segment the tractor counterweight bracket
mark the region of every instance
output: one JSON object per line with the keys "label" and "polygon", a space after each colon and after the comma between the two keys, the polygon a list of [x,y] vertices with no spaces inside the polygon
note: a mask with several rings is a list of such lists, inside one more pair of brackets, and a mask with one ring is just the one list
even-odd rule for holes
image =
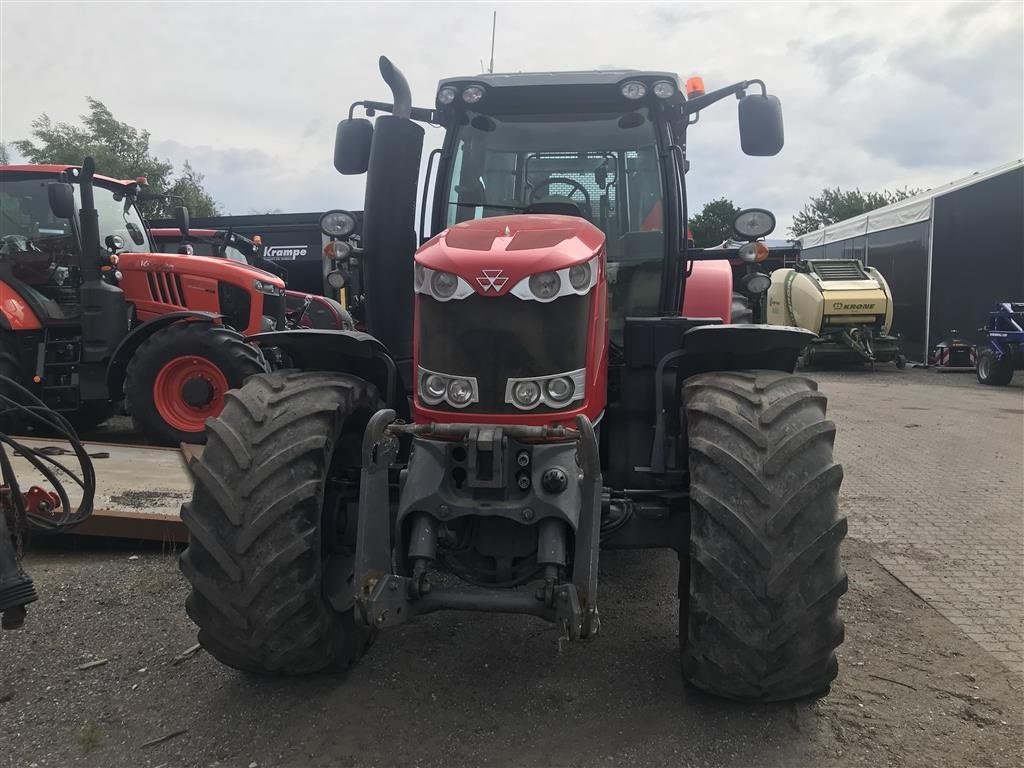
{"label": "tractor counterweight bracket", "polygon": [[597,633],[599,625],[597,602],[598,563],[600,546],[600,524],[602,508],[602,477],[597,439],[591,421],[584,415],[580,414],[576,418],[580,439],[580,461],[584,484],[582,502],[576,540],[576,550],[572,581],[583,608],[583,618],[579,637],[589,637]]}
{"label": "tractor counterweight bracket", "polygon": [[388,469],[397,456],[399,445],[398,438],[387,431],[387,427],[395,421],[396,413],[390,409],[381,409],[371,417],[365,431],[362,449],[362,464],[356,537],[355,580],[357,602],[364,604],[375,583],[379,584],[391,570],[391,541],[389,503],[389,476]]}

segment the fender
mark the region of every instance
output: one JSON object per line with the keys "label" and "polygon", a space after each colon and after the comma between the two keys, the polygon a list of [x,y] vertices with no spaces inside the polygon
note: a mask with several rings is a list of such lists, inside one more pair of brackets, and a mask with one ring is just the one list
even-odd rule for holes
{"label": "fender", "polygon": [[684,364],[680,366],[687,376],[703,372],[754,369],[776,370],[790,373],[794,371],[800,351],[818,336],[814,332],[798,327],[766,325],[703,325],[690,329],[683,334],[683,348],[686,354]]}
{"label": "fender", "polygon": [[731,266],[727,260],[708,261],[692,261],[692,270],[686,282],[680,315],[684,317],[697,318],[719,318],[723,324],[731,322],[733,283],[733,275]]}
{"label": "fender", "polygon": [[0,329],[19,331],[26,330],[39,330],[42,326],[38,314],[21,293],[13,286],[4,280],[0,280]]}
{"label": "fender", "polygon": [[388,408],[394,409],[400,418],[408,420],[410,416],[409,405],[397,367],[384,344],[374,336],[363,332],[319,329],[298,329],[294,330],[268,332],[248,336],[246,340],[261,346],[279,348],[290,360],[290,366],[305,371],[330,371],[357,376],[375,385],[381,393]]}
{"label": "fender", "polygon": [[223,316],[214,313],[195,311],[182,311],[170,313],[147,321],[133,329],[121,342],[115,350],[107,368],[106,381],[110,400],[115,401],[123,399],[123,384],[129,362],[141,344],[154,334],[177,322],[203,322],[216,323]]}

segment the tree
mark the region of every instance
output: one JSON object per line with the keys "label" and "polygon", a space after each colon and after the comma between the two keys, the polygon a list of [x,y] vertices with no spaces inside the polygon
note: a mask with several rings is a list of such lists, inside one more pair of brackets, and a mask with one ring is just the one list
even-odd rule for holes
{"label": "tree", "polygon": [[695,246],[700,247],[714,247],[733,236],[733,221],[736,215],[740,210],[732,201],[725,198],[719,198],[706,203],[700,213],[689,219],[689,226],[692,232]]}
{"label": "tree", "polygon": [[0,142],[0,165],[6,165],[10,163],[10,158],[6,143]]}
{"label": "tree", "polygon": [[825,188],[818,196],[813,196],[794,217],[790,231],[794,238],[828,225],[835,223],[919,194],[921,190],[907,188],[864,193],[858,189],[843,191],[837,187],[833,189]]}
{"label": "tree", "polygon": [[171,163],[157,158],[150,153],[150,132],[136,128],[116,119],[108,108],[99,100],[88,98],[89,112],[81,116],[82,126],[61,122],[54,123],[45,112],[32,122],[31,139],[13,141],[13,147],[30,162],[36,164],[80,164],[85,156],[94,156],[99,173],[113,178],[132,179],[142,176],[147,178],[146,199],[140,206],[146,215],[154,217],[169,217],[177,205],[188,205],[193,216],[208,216],[217,214],[217,204],[202,186],[203,177],[186,162],[182,173],[176,177]]}

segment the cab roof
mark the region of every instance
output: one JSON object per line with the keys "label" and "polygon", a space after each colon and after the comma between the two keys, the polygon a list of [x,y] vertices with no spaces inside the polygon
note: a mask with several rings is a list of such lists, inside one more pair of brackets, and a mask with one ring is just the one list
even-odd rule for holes
{"label": "cab roof", "polygon": [[[34,165],[0,165],[0,173],[37,173],[43,175],[52,175],[56,176],[72,168],[80,169],[80,166],[68,164],[40,164]],[[98,174],[93,179],[108,184],[115,184],[123,186],[134,186],[139,182],[135,179],[127,180],[120,180]]]}

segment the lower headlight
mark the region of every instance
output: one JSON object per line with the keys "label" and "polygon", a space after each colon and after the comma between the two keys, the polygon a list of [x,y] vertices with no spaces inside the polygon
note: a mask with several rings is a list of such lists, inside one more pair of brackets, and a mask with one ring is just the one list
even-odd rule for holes
{"label": "lower headlight", "polygon": [[431,400],[438,401],[445,397],[447,390],[447,382],[444,377],[437,374],[429,374],[424,378],[422,394]]}
{"label": "lower headlight", "polygon": [[344,274],[337,270],[327,273],[326,279],[329,286],[335,289],[340,289],[344,287],[346,282]]}
{"label": "lower headlight", "polygon": [[448,382],[447,391],[449,402],[453,405],[460,406],[468,404],[471,400],[473,395],[473,388],[471,384],[467,379],[455,378]]}
{"label": "lower headlight", "polygon": [[532,294],[538,299],[543,301],[552,299],[558,295],[561,285],[561,279],[557,272],[545,272],[533,275],[529,279],[529,287]]}
{"label": "lower headlight", "polygon": [[743,276],[740,281],[740,286],[743,291],[754,296],[765,292],[771,287],[771,278],[767,275],[759,272],[755,272]]}
{"label": "lower headlight", "polygon": [[535,381],[529,380],[525,380],[516,383],[512,389],[512,395],[516,403],[524,407],[531,407],[539,401],[541,393],[540,385]]}
{"label": "lower headlight", "polygon": [[591,264],[587,262],[585,263],[576,265],[570,268],[568,274],[570,284],[574,290],[582,290],[585,288],[589,288],[591,280]]}
{"label": "lower headlight", "polygon": [[554,378],[548,380],[545,387],[547,397],[553,404],[558,405],[569,401],[572,397],[575,390],[575,386],[572,379],[563,376]]}
{"label": "lower headlight", "polygon": [[440,271],[435,271],[431,278],[431,292],[436,298],[444,300],[452,297],[455,293],[458,287],[458,280],[457,276],[451,273]]}

